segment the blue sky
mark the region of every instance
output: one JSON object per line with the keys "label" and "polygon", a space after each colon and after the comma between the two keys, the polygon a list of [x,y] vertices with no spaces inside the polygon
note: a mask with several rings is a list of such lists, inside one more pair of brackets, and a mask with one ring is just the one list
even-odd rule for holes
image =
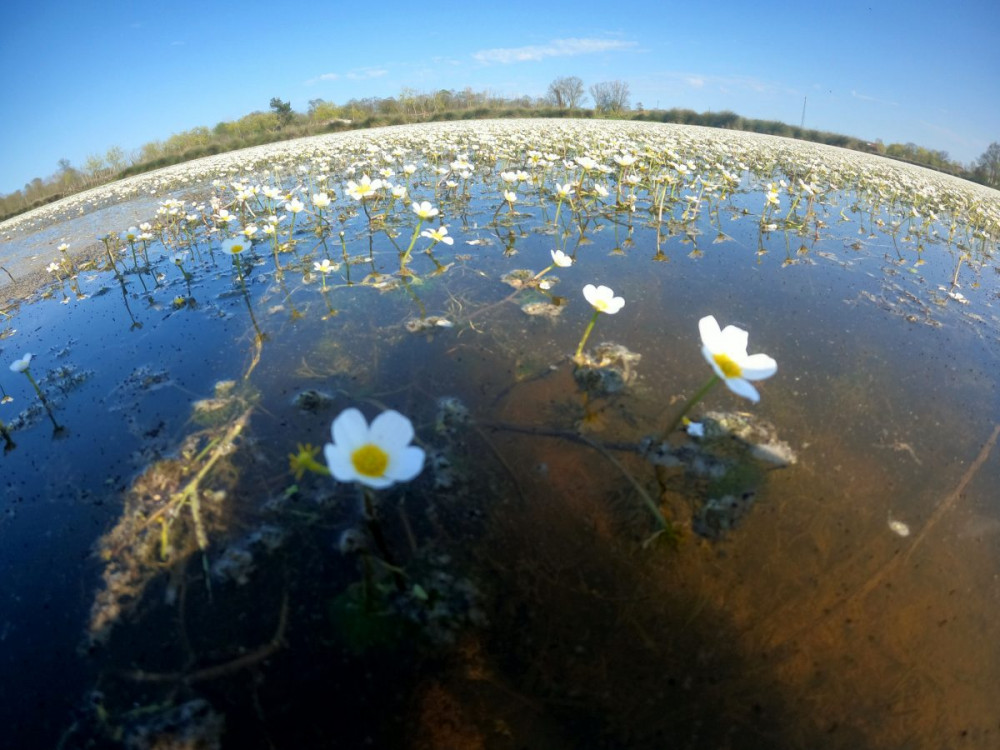
{"label": "blue sky", "polygon": [[273,95],[304,112],[310,99],[322,98],[341,103],[351,98],[396,96],[404,86],[424,92],[470,87],[506,95],[542,95],[556,76],[577,75],[587,84],[620,78],[629,84],[634,105],[734,111],[744,116],[799,123],[806,97],[805,126],[886,142],[910,142],[947,152],[962,163],[972,161],[1000,136],[1000,2],[993,0],[858,2],[654,2],[630,5],[586,0],[571,2],[339,2],[308,3],[177,1],[92,3],[40,0],[8,5],[0,17],[0,64],[4,72],[5,113],[0,118],[0,193],[12,192],[33,178],[50,176],[62,157],[77,165],[115,145],[128,150],[181,131],[267,109]]}

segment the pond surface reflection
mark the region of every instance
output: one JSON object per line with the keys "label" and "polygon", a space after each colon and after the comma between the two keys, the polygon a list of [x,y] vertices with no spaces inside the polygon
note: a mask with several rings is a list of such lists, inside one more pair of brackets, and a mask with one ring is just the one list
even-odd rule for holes
{"label": "pond surface reflection", "polygon": [[[10,299],[4,312],[3,362],[34,353],[31,368],[54,420],[24,375],[4,370],[4,419],[15,445],[2,457],[5,485],[0,552],[6,595],[0,614],[0,699],[13,745],[79,747],[355,747],[363,742],[382,747],[994,747],[1000,733],[1000,665],[994,635],[1000,553],[997,265],[1000,207],[997,193],[871,157],[779,139],[677,126],[561,121],[408,127],[310,140],[205,160],[156,177],[157,203],[140,186],[118,194],[93,244],[94,214],[78,211],[7,224],[0,259],[7,268],[54,264],[38,289]],[[415,480],[373,491],[326,477],[323,451],[335,416],[353,406],[370,419],[390,408],[408,417],[427,460]],[[750,332],[750,349],[778,362],[755,404],[717,385],[678,422],[681,410],[712,372],[702,355],[698,321],[709,315]],[[581,292],[585,284],[608,285],[625,303],[615,314],[596,314]],[[596,324],[579,356],[573,356],[592,317]]]}

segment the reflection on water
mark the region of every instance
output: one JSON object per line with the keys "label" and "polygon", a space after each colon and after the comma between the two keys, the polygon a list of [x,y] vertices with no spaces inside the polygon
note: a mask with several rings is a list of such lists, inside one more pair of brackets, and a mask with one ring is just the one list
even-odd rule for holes
{"label": "reflection on water", "polygon": [[[1000,661],[992,638],[997,603],[998,470],[996,193],[848,152],[750,135],[638,124],[563,122],[405,128],[306,141],[198,164],[177,181],[159,176],[160,202],[144,216],[93,229],[93,216],[8,226],[11,259],[52,244],[50,280],[4,310],[4,362],[33,352],[32,368],[62,429],[55,433],[30,384],[14,372],[0,379],[13,400],[0,408],[16,445],[3,456],[5,494],[0,565],[8,588],[0,614],[1,708],[15,745],[78,747],[519,747],[993,747],[1000,732]],[[323,475],[331,421],[347,407],[406,414],[428,459],[416,480],[368,494]],[[717,385],[686,415],[705,431],[666,430],[711,372],[700,351],[698,321],[709,314],[740,327],[779,365],[756,405]],[[626,303],[616,314],[596,314],[580,292],[585,284],[609,285]],[[56,250],[55,240],[82,234],[105,236],[86,259]],[[593,316],[594,329],[579,357],[571,357]]]}

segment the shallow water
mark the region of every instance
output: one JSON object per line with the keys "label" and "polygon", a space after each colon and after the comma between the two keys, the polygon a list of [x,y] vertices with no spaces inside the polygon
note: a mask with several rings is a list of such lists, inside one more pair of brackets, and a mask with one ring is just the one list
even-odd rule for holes
{"label": "shallow water", "polygon": [[[199,735],[208,747],[591,747],[993,747],[1000,732],[1000,661],[993,638],[1000,569],[997,354],[1000,331],[996,253],[1000,208],[996,194],[854,154],[786,141],[689,128],[612,124],[508,124],[389,130],[304,142],[299,150],[230,161],[175,185],[160,177],[159,195],[189,200],[176,214],[148,212],[153,236],[143,248],[111,240],[111,258],[70,269],[6,312],[5,363],[32,351],[32,370],[53,410],[44,411],[26,377],[6,370],[0,381],[14,400],[0,408],[16,446],[4,455],[4,514],[0,523],[0,569],[7,584],[0,618],[1,703],[13,746],[108,747]],[[359,489],[311,472],[294,477],[288,462],[300,443],[326,444],[332,419],[347,407],[405,413],[430,459],[417,480],[377,493],[378,531],[363,521]],[[750,352],[765,351],[779,363],[756,406],[718,385],[689,415],[754,428],[754,441],[782,449],[783,466],[753,458],[734,436],[700,442],[678,430],[656,451],[663,429],[711,373],[699,351],[698,320],[709,314],[750,331]],[[124,225],[64,216],[15,231],[3,251],[20,260],[66,236],[121,235],[149,202],[148,194],[113,209]],[[255,184],[295,193],[307,209],[276,224],[282,253],[264,236],[235,259],[222,251],[222,207],[261,227],[277,204],[258,194],[236,198]],[[583,382],[571,357],[593,312],[579,291],[586,283],[607,284],[626,299],[621,313],[599,316],[587,352],[609,341],[635,355]],[[417,223],[411,200],[437,206],[455,245],[418,240],[404,273],[399,262]],[[363,204],[346,193],[346,182],[388,167],[409,195],[393,201],[385,188]],[[548,266],[557,246],[576,260],[521,288],[503,279],[520,268],[528,280]],[[366,556],[337,549],[348,528],[372,550]],[[318,217],[308,198],[322,186],[336,198]],[[323,281],[313,265],[325,257],[339,266]],[[565,180],[579,189],[561,202],[554,191]],[[596,160],[585,169],[564,162],[582,155]],[[647,501],[670,522],[664,534]]]}

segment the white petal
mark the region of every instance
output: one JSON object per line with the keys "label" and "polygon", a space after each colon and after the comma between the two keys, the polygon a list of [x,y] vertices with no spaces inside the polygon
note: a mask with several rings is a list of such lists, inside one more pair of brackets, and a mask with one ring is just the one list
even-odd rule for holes
{"label": "white petal", "polygon": [[769,356],[764,354],[756,354],[748,357],[740,363],[743,375],[747,380],[761,380],[770,377],[776,373],[777,367],[775,360]]}
{"label": "white petal", "polygon": [[350,408],[343,411],[334,421],[332,425],[332,436],[337,447],[348,454],[361,445],[368,441],[369,431],[367,422],[361,412],[355,408]]}
{"label": "white petal", "polygon": [[375,489],[383,489],[388,487],[395,483],[393,479],[386,477],[371,477],[359,474],[358,474],[355,481]]}
{"label": "white petal", "polygon": [[740,378],[729,378],[724,380],[727,387],[733,392],[740,396],[748,399],[755,403],[760,400],[759,394],[755,387],[745,380]]}
{"label": "white petal", "polygon": [[341,482],[350,482],[358,480],[359,477],[351,462],[349,452],[336,445],[330,444],[326,444],[324,450],[324,454],[328,468],[335,479]]}
{"label": "white petal", "polygon": [[[704,346],[713,351],[718,350],[718,343],[721,338],[721,330],[714,316],[710,315],[699,320],[699,329]],[[707,358],[710,356],[706,353]]]}
{"label": "white petal", "polygon": [[738,361],[744,359],[746,356],[748,341],[748,332],[736,326],[728,325],[721,332],[721,339],[723,343],[724,351],[733,359]]}
{"label": "white petal", "polygon": [[395,481],[403,482],[412,480],[422,471],[425,460],[425,451],[417,446],[409,446],[393,454],[385,472],[386,476]]}
{"label": "white petal", "polygon": [[596,307],[596,303],[599,298],[597,288],[592,284],[587,284],[583,289],[583,295],[588,303]]}
{"label": "white petal", "polygon": [[387,410],[375,418],[368,431],[368,439],[391,454],[393,451],[401,449],[412,441],[414,433],[411,421],[395,410]]}

